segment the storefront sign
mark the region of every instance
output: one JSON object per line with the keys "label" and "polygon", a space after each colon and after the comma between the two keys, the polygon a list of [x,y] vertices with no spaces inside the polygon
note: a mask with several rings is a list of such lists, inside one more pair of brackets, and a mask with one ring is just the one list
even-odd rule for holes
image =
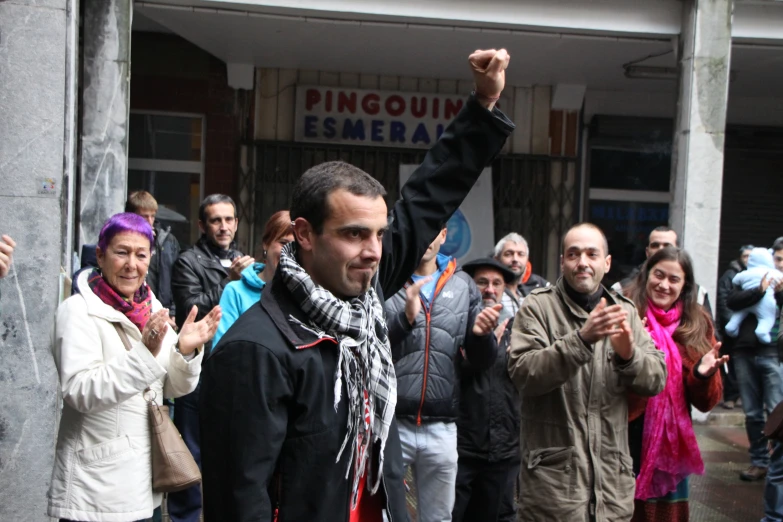
{"label": "storefront sign", "polygon": [[430,148],[461,109],[468,97],[461,95],[449,95],[429,93],[415,93],[307,86],[298,86],[296,92],[295,141],[327,143],[348,143],[358,145],[399,147],[408,148]]}

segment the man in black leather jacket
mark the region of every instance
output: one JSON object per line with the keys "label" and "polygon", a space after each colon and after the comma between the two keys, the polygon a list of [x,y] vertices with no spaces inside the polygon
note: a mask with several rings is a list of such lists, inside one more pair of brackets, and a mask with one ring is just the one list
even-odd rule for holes
{"label": "man in black leather jacket", "polygon": [[[404,522],[407,518],[399,436],[393,414],[396,389],[382,307],[384,295],[393,295],[404,285],[430,243],[473,186],[484,168],[497,156],[514,125],[493,106],[505,83],[506,51],[478,51],[471,56],[477,94],[471,97],[404,187],[388,218],[383,187],[364,172],[342,162],[322,163],[304,174],[295,188],[290,212],[294,225],[295,242],[285,248],[275,277],[263,291],[260,303],[247,310],[224,336],[205,363],[202,374],[201,424],[203,441],[203,484],[206,522],[268,522],[276,518],[290,522],[381,522],[384,510],[389,522]],[[378,374],[376,362],[386,371]]]}
{"label": "man in black leather jacket", "polygon": [[[223,290],[228,283],[240,279],[242,270],[254,262],[251,257],[243,255],[234,248],[234,238],[237,228],[236,206],[230,197],[220,194],[213,194],[204,199],[199,208],[199,227],[203,235],[194,246],[180,255],[173,268],[172,287],[176,309],[176,323],[180,328],[193,307],[198,307],[197,322],[219,304]],[[198,408],[200,384],[193,393],[176,399],[174,410],[174,422],[196,461],[200,464],[200,442]],[[173,522],[198,522],[201,506],[201,495],[200,486],[195,486],[182,491],[169,494],[168,501],[169,514]],[[207,354],[210,347],[206,346]]]}

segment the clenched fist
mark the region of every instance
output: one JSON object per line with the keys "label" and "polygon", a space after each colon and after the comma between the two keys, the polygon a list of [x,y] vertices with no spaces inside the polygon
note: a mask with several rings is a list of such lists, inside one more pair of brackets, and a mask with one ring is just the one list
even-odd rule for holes
{"label": "clenched fist", "polygon": [[476,88],[476,96],[478,101],[486,108],[491,111],[495,104],[499,98],[505,86],[505,71],[509,63],[510,57],[508,53],[505,49],[496,50],[492,49],[489,50],[477,50],[469,56],[469,61],[473,75]]}

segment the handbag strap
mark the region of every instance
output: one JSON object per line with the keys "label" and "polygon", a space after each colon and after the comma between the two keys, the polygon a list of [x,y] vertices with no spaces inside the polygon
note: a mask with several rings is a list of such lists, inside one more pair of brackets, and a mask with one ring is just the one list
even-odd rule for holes
{"label": "handbag strap", "polygon": [[[119,322],[111,322],[120,337],[124,346],[127,351],[130,351],[132,348],[130,340],[127,335],[123,328]],[[149,386],[144,391],[144,393],[151,391]]]}
{"label": "handbag strap", "polygon": [[132,348],[130,341],[126,333],[123,328],[119,322],[112,322],[112,324],[116,330],[121,339],[124,346],[127,351],[130,351]]}

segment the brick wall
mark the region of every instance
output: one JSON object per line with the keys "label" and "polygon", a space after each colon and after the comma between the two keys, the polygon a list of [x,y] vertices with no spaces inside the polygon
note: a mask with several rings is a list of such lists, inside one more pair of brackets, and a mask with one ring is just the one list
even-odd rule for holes
{"label": "brick wall", "polygon": [[218,192],[227,194],[236,200],[239,150],[239,142],[245,135],[252,136],[248,114],[252,114],[252,93],[235,90],[228,86],[225,63],[187,41],[176,35],[141,32],[134,32],[132,36],[131,69],[131,110],[148,110],[204,114],[206,123],[205,140],[205,170],[204,195]]}

